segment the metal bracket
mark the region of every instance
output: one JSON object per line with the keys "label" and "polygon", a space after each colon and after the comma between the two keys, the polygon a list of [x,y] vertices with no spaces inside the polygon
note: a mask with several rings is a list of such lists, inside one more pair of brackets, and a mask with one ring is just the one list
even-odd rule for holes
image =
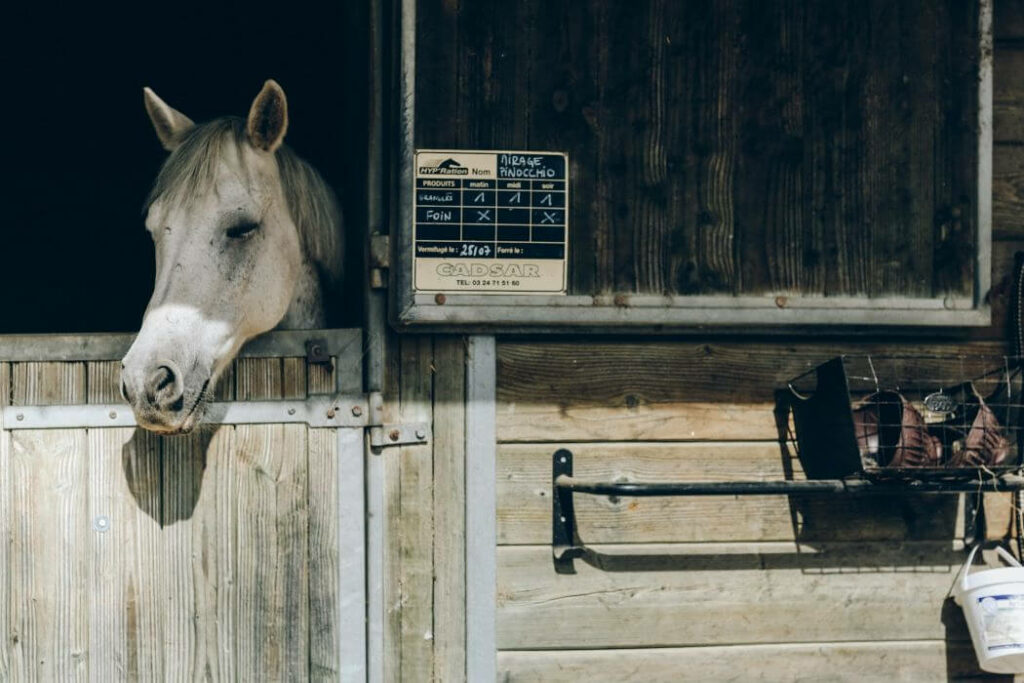
{"label": "metal bracket", "polygon": [[386,288],[387,279],[385,273],[390,267],[390,239],[388,235],[380,234],[371,234],[370,239],[370,286],[374,289],[381,289]]}
{"label": "metal bracket", "polygon": [[[376,447],[420,443],[426,443],[430,437],[430,424],[426,422],[399,424],[383,424],[373,419],[382,415],[382,409],[374,410],[372,405],[380,399],[368,400],[361,396],[316,396],[305,400],[224,402],[209,404],[204,420],[212,424],[304,424],[316,428],[370,428],[371,434],[378,433],[380,442]],[[130,406],[123,404],[58,405],[50,406],[9,406],[0,410],[0,429],[12,430],[77,428],[82,429],[138,426]]]}
{"label": "metal bracket", "polygon": [[384,404],[383,395],[379,392],[369,392],[368,397],[369,416],[367,425],[369,432],[370,447],[376,450],[391,446],[411,445],[428,443],[430,435],[430,426],[428,422],[393,423],[383,424]]}
{"label": "metal bracket", "polygon": [[306,359],[309,364],[324,365],[330,365],[331,359],[326,339],[320,338],[311,338],[305,342],[306,354]]}
{"label": "metal bracket", "polygon": [[566,449],[560,449],[554,453],[552,464],[553,483],[552,548],[555,571],[561,574],[575,574],[573,560],[583,554],[583,545],[578,536],[571,489],[558,487],[558,479],[562,476],[573,477],[573,453]]}

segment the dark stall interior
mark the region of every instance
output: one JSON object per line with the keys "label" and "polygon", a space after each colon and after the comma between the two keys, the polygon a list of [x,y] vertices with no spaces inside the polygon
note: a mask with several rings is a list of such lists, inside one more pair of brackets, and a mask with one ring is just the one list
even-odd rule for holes
{"label": "dark stall interior", "polygon": [[164,155],[143,108],[142,87],[151,86],[165,101],[198,122],[226,114],[244,115],[266,78],[276,78],[288,95],[290,123],[286,143],[319,170],[341,199],[347,222],[348,261],[344,310],[331,311],[330,321],[335,327],[360,324],[365,184],[367,98],[366,19],[365,3],[257,2],[98,4],[71,4],[58,11],[46,3],[18,3],[6,9],[2,45],[6,105],[2,109],[6,170],[4,183],[5,213],[0,244],[0,289],[4,294],[0,333],[136,331],[154,282],[153,246],[143,224],[142,205]]}

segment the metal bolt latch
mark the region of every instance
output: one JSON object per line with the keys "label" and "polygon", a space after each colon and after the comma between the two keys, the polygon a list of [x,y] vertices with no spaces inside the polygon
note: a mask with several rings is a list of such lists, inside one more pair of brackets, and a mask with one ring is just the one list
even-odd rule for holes
{"label": "metal bolt latch", "polygon": [[330,364],[331,360],[326,340],[321,338],[314,338],[306,341],[306,359],[309,364],[314,364],[325,365]]}

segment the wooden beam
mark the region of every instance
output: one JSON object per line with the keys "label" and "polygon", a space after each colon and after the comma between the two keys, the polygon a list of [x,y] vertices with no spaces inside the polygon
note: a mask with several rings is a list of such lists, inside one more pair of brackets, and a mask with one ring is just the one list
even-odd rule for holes
{"label": "wooden beam", "polygon": [[436,337],[435,342],[434,367],[434,466],[433,489],[434,511],[434,680],[455,682],[466,681],[465,504],[465,423],[465,339],[461,337]]}
{"label": "wooden beam", "polygon": [[550,545],[498,548],[498,641],[500,649],[578,649],[759,643],[968,639],[963,620],[939,618],[951,584],[964,559],[962,547],[948,541],[933,543],[767,543],[600,546],[594,547],[593,565],[577,559],[576,574],[558,574],[553,571]]}
{"label": "wooden beam", "polygon": [[895,680],[929,681],[986,679],[992,675],[979,671],[972,644],[962,641],[946,642],[942,640],[906,640],[889,642],[808,643],[670,648],[550,651],[503,651],[498,656],[499,680],[520,683],[547,683],[551,681],[605,680],[620,683],[675,683],[683,679],[696,681],[755,680],[764,681],[826,680],[838,683],[888,683]]}

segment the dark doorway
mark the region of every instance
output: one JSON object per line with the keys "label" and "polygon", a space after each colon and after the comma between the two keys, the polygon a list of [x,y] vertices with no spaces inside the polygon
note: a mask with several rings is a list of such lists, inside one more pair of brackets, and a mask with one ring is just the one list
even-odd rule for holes
{"label": "dark doorway", "polygon": [[364,214],[368,71],[365,3],[347,2],[252,2],[70,4],[59,9],[47,3],[19,3],[8,8],[0,54],[6,67],[3,114],[5,215],[0,228],[0,289],[4,294],[0,333],[136,331],[153,284],[153,250],[143,226],[142,203],[164,155],[143,108],[142,87],[148,85],[170,104],[199,122],[225,114],[243,115],[266,78],[275,78],[288,94],[291,124],[286,142],[323,174],[342,200],[348,224],[350,306],[334,313],[333,326],[358,325],[361,315],[361,237]]}

